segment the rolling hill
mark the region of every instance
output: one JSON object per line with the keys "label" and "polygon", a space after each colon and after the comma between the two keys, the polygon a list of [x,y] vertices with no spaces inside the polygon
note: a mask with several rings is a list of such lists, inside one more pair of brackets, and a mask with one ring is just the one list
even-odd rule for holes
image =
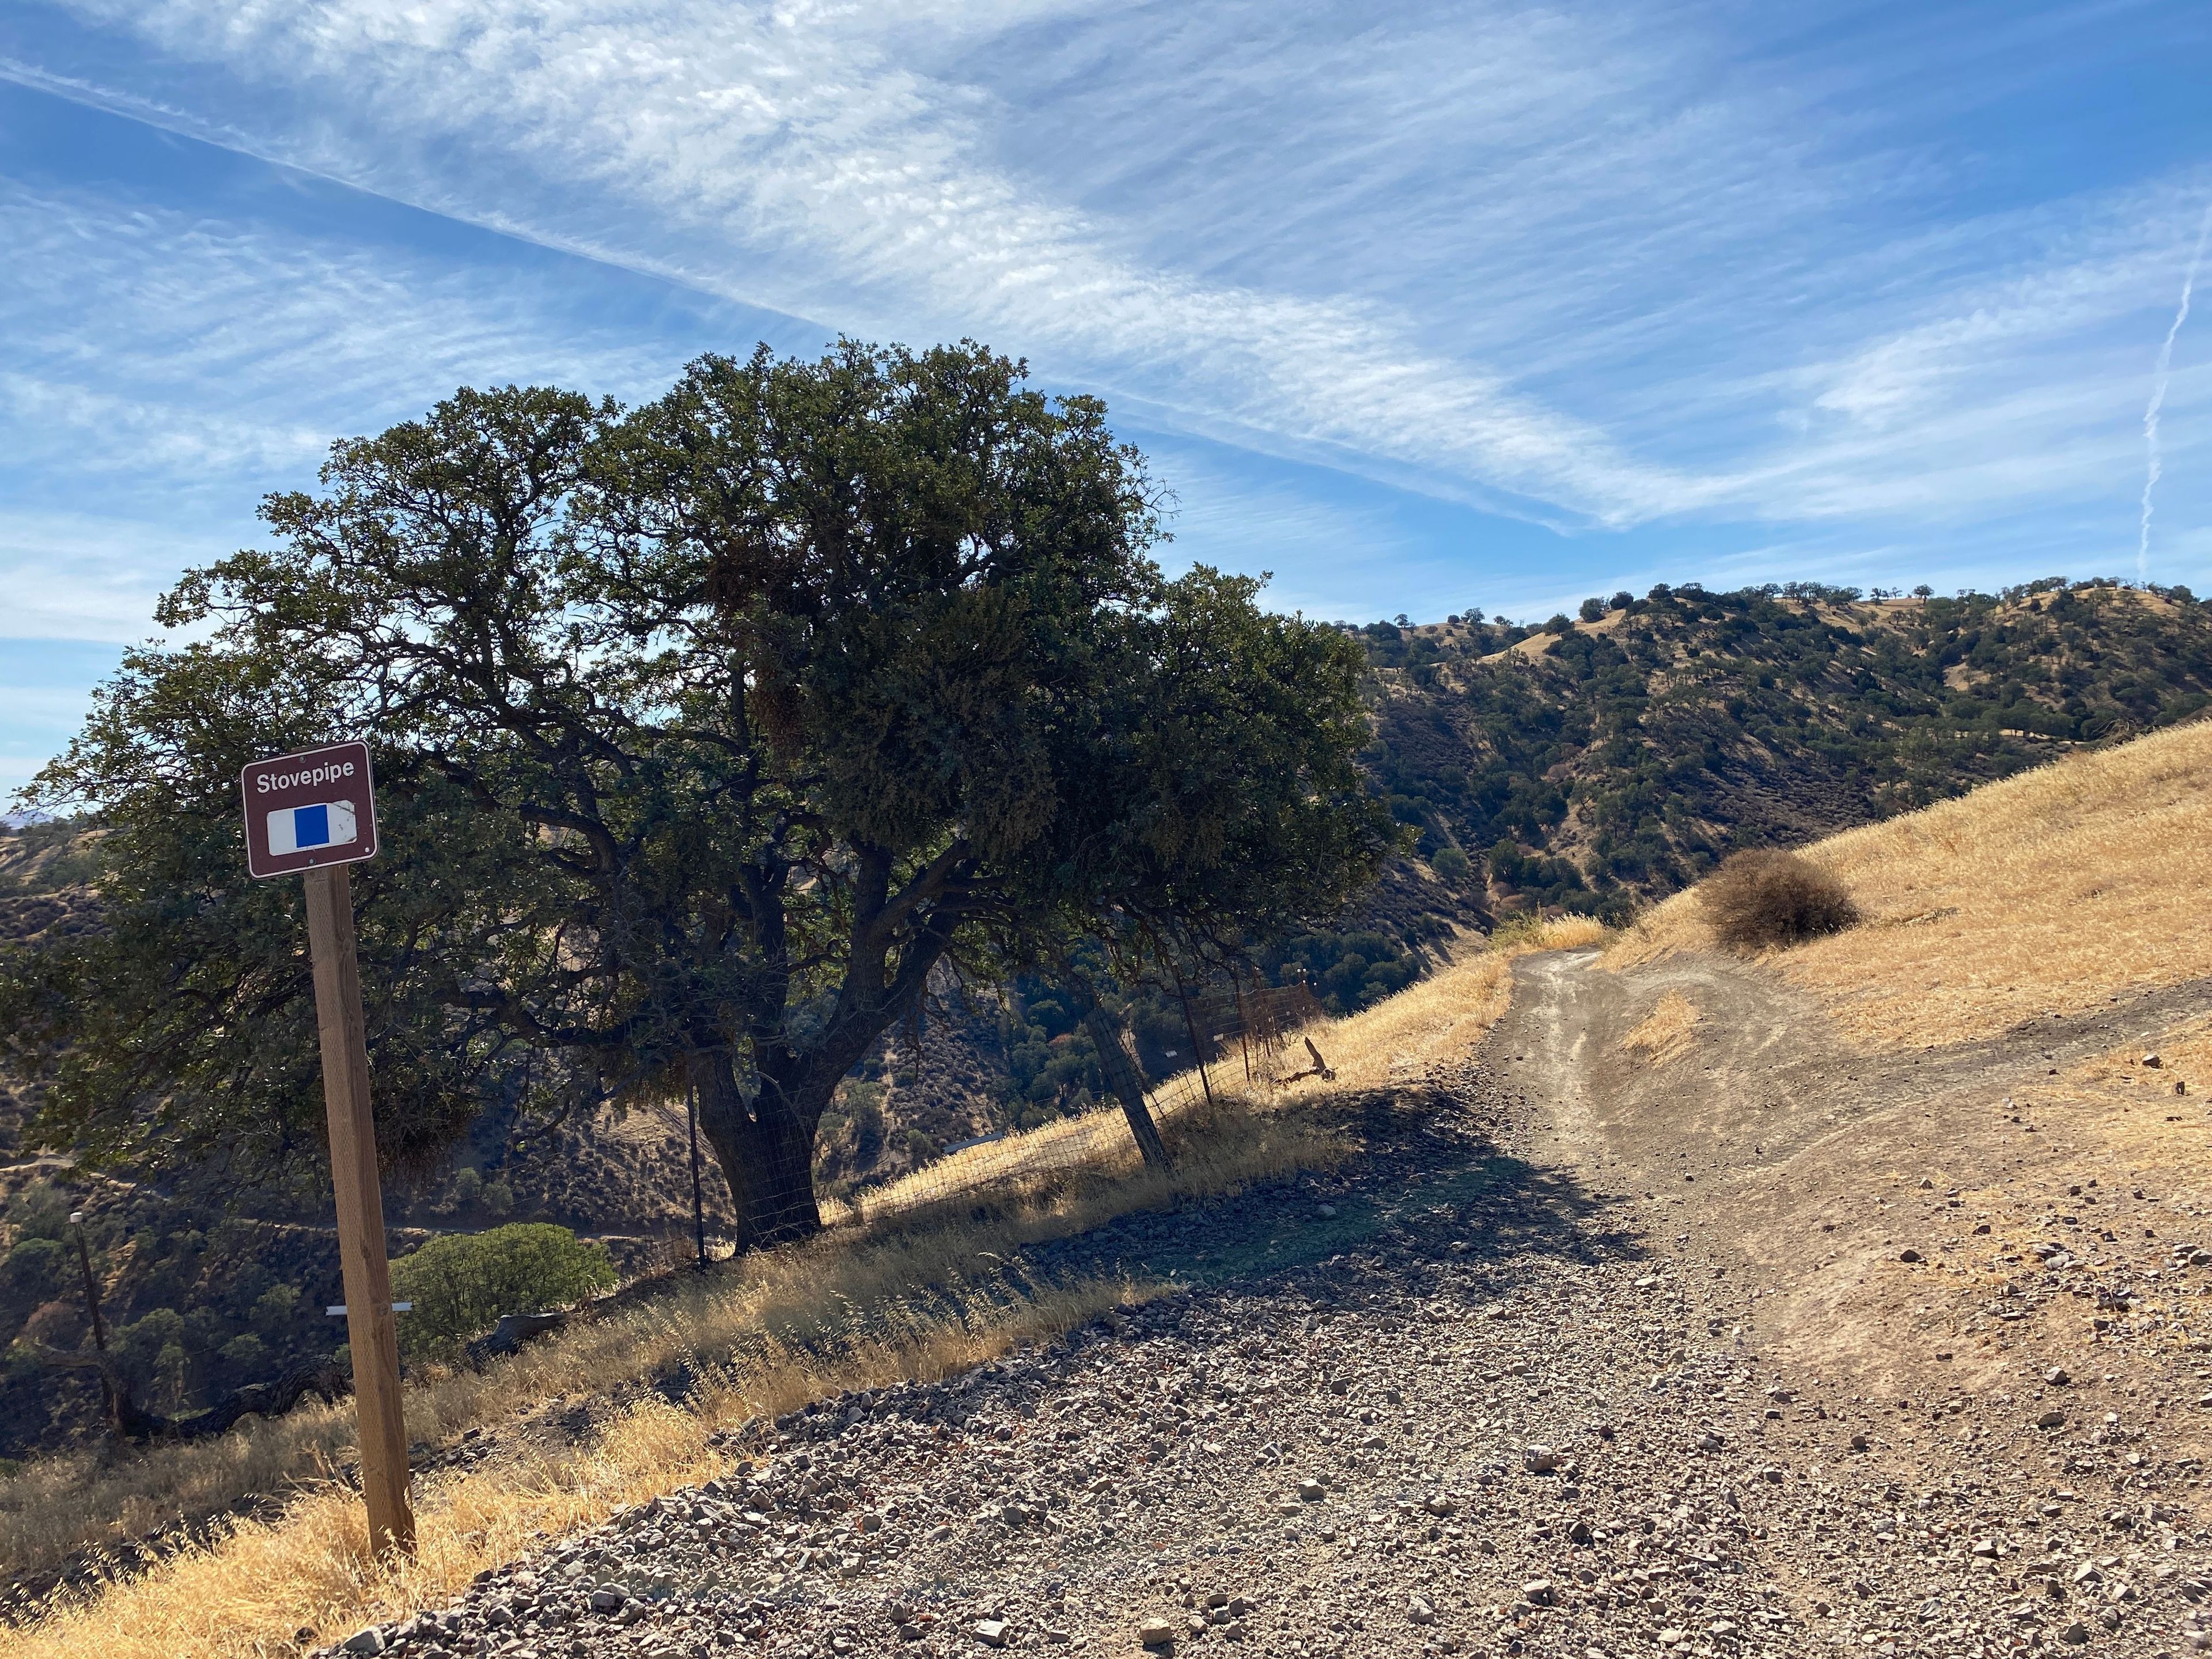
{"label": "rolling hill", "polygon": [[1862,600],[1848,591],[1808,586],[1716,592],[1685,586],[1589,603],[1579,623],[1559,617],[1536,632],[1465,619],[1425,627],[1367,624],[1376,736],[1366,763],[1398,817],[1415,830],[1425,866],[1444,881],[1480,882],[1480,900],[1501,913],[1551,905],[1624,921],[1640,902],[1675,891],[1743,846],[1790,846],[1917,808],[2076,749],[2179,723],[2212,706],[2212,608],[2181,589],[2151,590],[2051,580],[1991,595]]}

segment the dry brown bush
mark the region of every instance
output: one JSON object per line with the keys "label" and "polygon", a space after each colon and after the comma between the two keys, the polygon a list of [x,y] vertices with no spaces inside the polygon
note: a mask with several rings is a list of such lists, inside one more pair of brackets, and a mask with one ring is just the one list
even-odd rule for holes
{"label": "dry brown bush", "polygon": [[1841,880],[1829,871],[1793,853],[1757,848],[1732,854],[1699,889],[1699,911],[1720,945],[1742,952],[1790,945],[1849,928],[1861,921],[1861,912]]}

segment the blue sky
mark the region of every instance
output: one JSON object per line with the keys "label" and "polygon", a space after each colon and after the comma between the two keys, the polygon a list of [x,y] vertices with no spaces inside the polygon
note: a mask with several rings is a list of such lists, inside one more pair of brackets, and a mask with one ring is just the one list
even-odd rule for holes
{"label": "blue sky", "polygon": [[0,791],[20,783],[72,730],[92,685],[179,569],[253,540],[257,498],[307,481],[329,441],[412,415],[459,383],[550,380],[633,400],[702,349],[813,351],[839,332],[918,343],[969,336],[1028,358],[1048,386],[1102,392],[1178,502],[1169,557],[1273,571],[1275,602],[1330,617],[1548,613],[1584,595],[1685,579],[1992,586],[2046,574],[2136,575],[2212,591],[2212,295],[2174,327],[2212,205],[2212,10],[2201,3],[1346,5],[1017,0],[399,3],[399,0],[15,0],[0,24]]}

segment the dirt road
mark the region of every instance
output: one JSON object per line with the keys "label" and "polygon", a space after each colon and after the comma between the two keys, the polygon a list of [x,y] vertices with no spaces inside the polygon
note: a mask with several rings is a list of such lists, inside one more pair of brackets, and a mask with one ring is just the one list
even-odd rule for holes
{"label": "dirt road", "polygon": [[[2212,1195],[2203,1097],[2172,1097],[2169,1072],[2141,1073],[2157,1090],[2087,1091],[2077,1077],[2100,1055],[2138,1056],[2161,1033],[2212,1011],[2212,983],[2113,1000],[2094,1013],[2038,1019],[1996,1038],[1945,1049],[1867,1051],[1842,1042],[1818,1004],[1765,968],[1726,958],[1678,956],[1624,975],[1601,971],[1593,953],[1561,954],[1528,961],[1490,1053],[1531,1095],[1530,1156],[1633,1192],[1647,1236],[1688,1233],[1711,1272],[1736,1286],[1748,1344],[1767,1359],[1850,1381],[1869,1396],[2017,1391],[2055,1364],[2112,1379],[2123,1395],[2188,1407],[2165,1427],[2175,1455],[2203,1456],[2208,1413],[2200,1411],[2212,1316],[2198,1315],[2208,1275],[2189,1267]],[[1693,1014],[1686,1036],[1655,1048],[1632,1041],[1647,1021],[1677,1030]]]}
{"label": "dirt road", "polygon": [[[729,1473],[493,1577],[457,1604],[362,1635],[359,1650],[550,1656],[743,1652],[792,1659],[848,1655],[1249,1650],[1270,1655],[1987,1655],[2050,1646],[2151,1656],[2212,1644],[2197,1626],[2207,1584],[2197,1436],[2203,1354],[2186,1328],[2202,1268],[2173,1263],[2176,1202],[2093,1174],[2048,1196],[2092,1139],[2087,1119],[2049,1128],[1989,1097],[2029,1060],[2045,1073],[2116,1037],[2093,1021],[2062,1023],[1969,1053],[1870,1055],[1844,1051],[1817,1011],[1759,968],[1680,959],[1616,976],[1585,953],[1525,959],[1512,1012],[1479,1052],[1350,1111],[1357,1155],[1332,1174],[1120,1224],[1036,1254],[1032,1272],[1121,1272],[1177,1287],[1114,1320],[961,1378],[836,1401],[733,1443]],[[2107,1027],[2172,1016],[2145,1004],[2117,1008]]]}

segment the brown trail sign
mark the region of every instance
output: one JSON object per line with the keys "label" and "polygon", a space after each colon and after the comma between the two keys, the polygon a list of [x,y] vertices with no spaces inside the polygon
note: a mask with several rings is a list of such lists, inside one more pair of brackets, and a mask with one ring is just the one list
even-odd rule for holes
{"label": "brown trail sign", "polygon": [[356,742],[250,763],[241,775],[249,870],[254,878],[265,878],[374,858],[378,849],[369,757],[366,744]]}
{"label": "brown trail sign", "polygon": [[256,878],[303,874],[350,1351],[354,1369],[362,1486],[374,1548],[411,1553],[416,1534],[408,1492],[407,1447],[365,1041],[365,1031],[347,864],[374,857],[378,845],[369,757],[366,744],[351,743],[251,763],[240,775],[250,872]]}

